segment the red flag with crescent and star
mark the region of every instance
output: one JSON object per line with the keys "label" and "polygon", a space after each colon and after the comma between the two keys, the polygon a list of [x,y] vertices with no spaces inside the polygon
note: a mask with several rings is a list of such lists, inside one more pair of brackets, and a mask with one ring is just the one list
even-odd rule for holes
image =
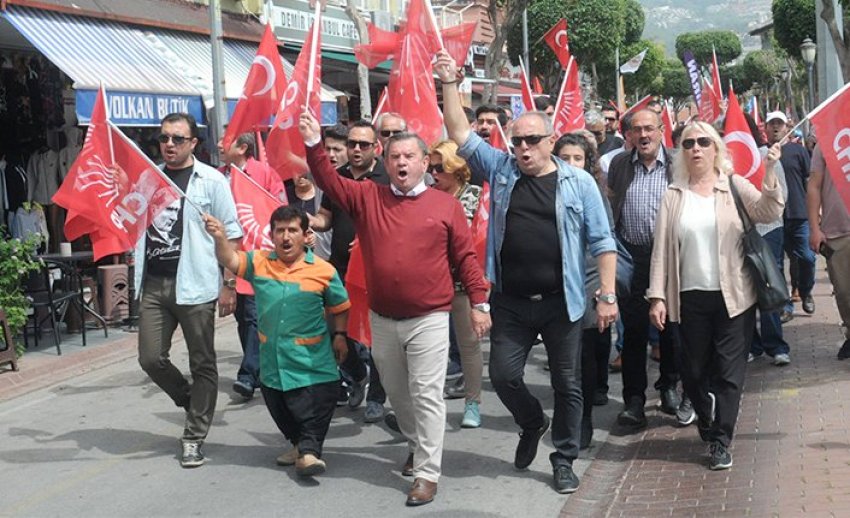
{"label": "red flag with crescent and star", "polygon": [[566,68],[566,71],[557,102],[553,119],[553,128],[556,135],[560,137],[562,135],[580,129],[584,129],[584,108],[581,90],[577,63],[572,56]]}
{"label": "red flag with crescent and star", "polygon": [[559,62],[563,68],[567,68],[571,56],[569,50],[568,27],[566,19],[560,19],[543,37],[543,38],[555,54]]}
{"label": "red flag with crescent and star", "polygon": [[[298,130],[298,120],[306,104],[316,119],[321,121],[321,102],[320,98],[321,78],[321,51],[316,52],[312,86],[309,101],[307,97],[308,83],[310,75],[311,50],[314,31],[320,26],[322,20],[316,19],[313,24],[297,59],[293,74],[280,100],[280,106],[266,144],[266,149],[269,165],[285,180],[304,173],[309,169],[306,163],[306,152],[303,140]],[[321,31],[316,36],[319,50],[321,45]]]}
{"label": "red flag with crescent and star", "polygon": [[750,130],[741,107],[733,90],[730,88],[728,99],[728,105],[724,127],[724,140],[733,163],[735,173],[749,180],[757,189],[761,190],[765,172],[765,167],[759,150]]}
{"label": "red flag with crescent and star", "polygon": [[256,131],[257,129],[267,127],[270,119],[276,113],[287,84],[278,49],[276,39],[270,25],[267,25],[256,55],[253,61],[243,88],[243,92],[237,103],[222,140],[224,149],[228,149],[234,140],[243,133]]}

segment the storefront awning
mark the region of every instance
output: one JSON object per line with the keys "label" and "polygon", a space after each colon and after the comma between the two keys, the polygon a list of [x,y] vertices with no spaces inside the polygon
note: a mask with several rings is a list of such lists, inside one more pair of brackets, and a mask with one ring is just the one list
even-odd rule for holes
{"label": "storefront awning", "polygon": [[[139,126],[158,125],[162,117],[176,110],[191,113],[202,124],[206,107],[214,102],[210,38],[197,34],[129,25],[124,23],[16,6],[7,6],[4,16],[29,42],[74,81],[77,103],[77,114],[80,124],[88,121],[100,83],[106,88],[110,117],[116,124]],[[257,50],[256,44],[225,39],[223,54],[226,93],[230,113],[239,96]],[[336,122],[336,97],[344,93],[324,86],[321,91],[324,124]],[[293,65],[282,59],[287,78],[292,76]]]}

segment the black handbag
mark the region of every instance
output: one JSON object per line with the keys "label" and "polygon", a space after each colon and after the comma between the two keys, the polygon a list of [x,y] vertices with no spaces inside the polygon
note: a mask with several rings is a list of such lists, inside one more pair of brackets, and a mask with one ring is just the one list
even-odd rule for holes
{"label": "black handbag", "polygon": [[756,289],[759,309],[764,313],[777,311],[783,308],[789,298],[789,294],[784,273],[780,270],[773,253],[769,246],[755,228],[744,207],[741,198],[730,176],[729,180],[731,192],[735,202],[736,208],[744,228],[742,243],[744,254],[744,262],[751,275]]}
{"label": "black handbag", "polygon": [[633,274],[633,259],[629,251],[624,245],[619,237],[616,234],[614,237],[616,242],[617,250],[616,279],[616,290],[618,299],[624,300],[630,296],[631,292],[631,286]]}

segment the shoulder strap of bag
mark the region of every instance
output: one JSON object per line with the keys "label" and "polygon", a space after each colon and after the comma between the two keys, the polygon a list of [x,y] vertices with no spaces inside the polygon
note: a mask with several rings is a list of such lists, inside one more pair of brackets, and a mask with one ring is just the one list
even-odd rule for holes
{"label": "shoulder strap of bag", "polygon": [[730,174],[729,179],[730,190],[734,200],[736,208],[743,225],[745,234],[752,229],[753,225],[743,205],[743,203],[733,181],[732,177]]}

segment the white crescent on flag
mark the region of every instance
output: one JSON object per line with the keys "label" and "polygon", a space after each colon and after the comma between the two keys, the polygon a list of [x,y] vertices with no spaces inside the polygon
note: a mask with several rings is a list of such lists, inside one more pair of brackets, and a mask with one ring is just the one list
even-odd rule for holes
{"label": "white crescent on flag", "polygon": [[724,136],[723,140],[729,148],[743,146],[748,150],[751,159],[748,166],[746,173],[740,173],[743,177],[748,179],[757,172],[761,161],[761,156],[754,140],[750,133],[742,131],[734,131]]}
{"label": "white crescent on flag", "polygon": [[[274,68],[270,60],[264,56],[260,55],[257,55],[252,62],[252,66],[256,64],[263,68],[266,73],[266,84],[259,90],[250,94],[254,96],[260,96],[269,92],[274,85],[276,78]],[[247,92],[243,93],[243,97],[247,97]]]}

